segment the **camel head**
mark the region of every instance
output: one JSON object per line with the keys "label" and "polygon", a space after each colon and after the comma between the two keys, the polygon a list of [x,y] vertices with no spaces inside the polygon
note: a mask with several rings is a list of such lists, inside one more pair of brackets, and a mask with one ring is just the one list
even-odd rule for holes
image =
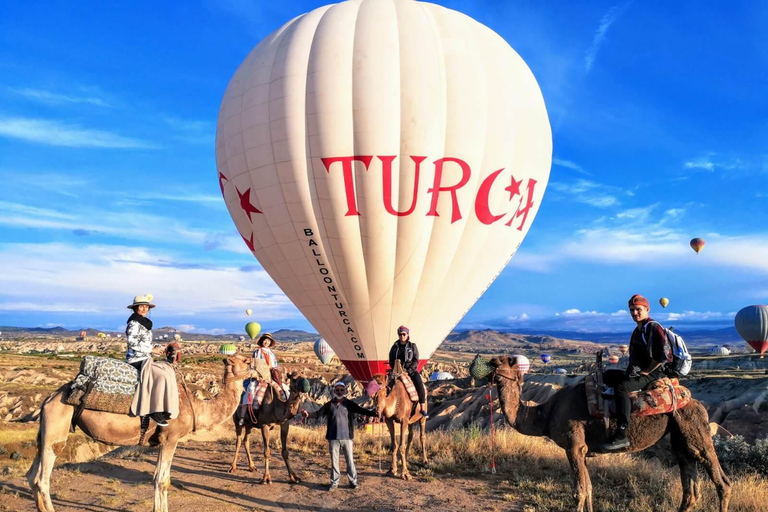
{"label": "camel head", "polygon": [[387,384],[388,382],[388,378],[386,374],[377,374],[372,377],[372,379],[366,387],[366,394],[373,399],[377,411],[380,417],[381,416],[386,405],[386,398],[388,394]]}
{"label": "camel head", "polygon": [[514,428],[516,428],[517,414],[520,404],[520,398],[522,393],[523,381],[523,375],[517,364],[516,358],[508,356],[499,356],[491,359],[489,363],[492,369],[489,380],[497,385],[500,402],[508,423]]}
{"label": "camel head", "polygon": [[291,394],[305,394],[309,392],[307,391],[310,387],[309,381],[303,376],[301,372],[294,371],[285,376],[288,381]]}
{"label": "camel head", "polygon": [[246,378],[250,376],[251,370],[251,364],[252,358],[237,354],[224,359],[224,365],[225,369],[224,374],[223,381],[225,385],[231,382],[241,382]]}

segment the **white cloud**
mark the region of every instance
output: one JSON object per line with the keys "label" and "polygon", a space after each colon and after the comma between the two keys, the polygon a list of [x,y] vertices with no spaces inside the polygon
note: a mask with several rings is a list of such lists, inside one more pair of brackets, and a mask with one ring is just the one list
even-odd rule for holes
{"label": "white cloud", "polygon": [[715,320],[732,320],[736,313],[728,312],[729,313],[707,311],[707,312],[685,311],[681,313],[667,313],[667,321],[681,322],[697,322]]}
{"label": "white cloud", "polygon": [[142,149],[156,149],[160,147],[150,142],[99,130],[85,129],[73,124],[68,124],[54,120],[13,117],[0,117],[0,136],[48,145],[66,147],[93,148]]}
{"label": "white cloud", "polygon": [[584,170],[582,166],[574,162],[567,160],[554,157],[552,161],[553,165],[574,170],[580,173],[588,176],[592,176],[592,174]]}
{"label": "white cloud", "polygon": [[745,167],[745,163],[740,159],[736,158],[728,160],[717,160],[713,158],[717,153],[711,152],[703,156],[684,162],[684,169],[703,170],[709,172],[713,172],[718,169],[727,171],[731,171],[737,169],[741,169]]}
{"label": "white cloud", "polygon": [[65,104],[88,104],[100,107],[110,107],[109,103],[100,97],[92,96],[80,96],[69,94],[65,94],[36,89],[26,88],[21,89],[9,88],[12,93],[22,96],[28,99],[42,103],[58,105]]}
{"label": "white cloud", "polygon": [[585,57],[585,69],[587,73],[591,70],[598,52],[606,37],[607,32],[614,22],[624,13],[632,2],[625,2],[625,3],[614,6],[604,15],[594,35],[593,42]]}
{"label": "white cloud", "polygon": [[586,179],[579,179],[570,183],[558,182],[550,182],[549,188],[566,196],[568,199],[600,208],[606,208],[620,204],[615,194],[620,193],[620,189],[603,185]]}
{"label": "white cloud", "polygon": [[302,318],[297,310],[267,274],[262,269],[254,269],[246,274],[238,267],[209,267],[174,260],[170,255],[144,248],[117,246],[77,246],[59,243],[42,244],[0,244],[0,309],[11,310],[56,311],[105,312],[123,311],[130,298],[139,293],[152,293],[159,310],[169,316],[213,315],[223,320],[240,317],[244,309],[251,308],[259,312],[259,318],[264,321],[287,318]]}

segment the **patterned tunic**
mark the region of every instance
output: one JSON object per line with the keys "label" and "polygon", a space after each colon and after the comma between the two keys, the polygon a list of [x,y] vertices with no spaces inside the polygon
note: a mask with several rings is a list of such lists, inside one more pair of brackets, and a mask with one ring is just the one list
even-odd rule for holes
{"label": "patterned tunic", "polygon": [[131,320],[127,325],[126,331],[127,345],[126,362],[130,364],[150,358],[153,346],[152,341],[152,332],[135,320]]}

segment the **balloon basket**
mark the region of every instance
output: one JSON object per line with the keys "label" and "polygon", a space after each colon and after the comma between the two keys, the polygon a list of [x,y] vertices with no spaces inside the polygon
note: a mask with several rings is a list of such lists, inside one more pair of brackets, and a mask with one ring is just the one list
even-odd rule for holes
{"label": "balloon basket", "polygon": [[[386,423],[379,422],[377,423],[368,423],[364,425],[365,433],[375,437],[378,437],[388,435],[389,432]],[[396,435],[399,435],[399,424],[395,424]]]}

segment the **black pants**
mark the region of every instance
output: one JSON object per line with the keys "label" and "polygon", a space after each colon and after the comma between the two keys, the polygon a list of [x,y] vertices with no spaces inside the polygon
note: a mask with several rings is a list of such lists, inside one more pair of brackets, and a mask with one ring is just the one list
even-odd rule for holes
{"label": "black pants", "polygon": [[141,373],[141,369],[143,364],[145,360],[140,360],[142,361],[138,361],[131,363],[127,363],[129,364],[135,368]]}
{"label": "black pants", "polygon": [[624,371],[612,370],[605,371],[604,380],[605,384],[614,388],[614,396],[616,404],[617,424],[620,427],[629,425],[631,409],[631,401],[629,395],[630,392],[641,390],[645,388],[651,383],[665,376],[662,371],[658,369],[648,375],[640,375],[636,377],[629,377]]}
{"label": "black pants", "polygon": [[426,395],[424,385],[420,373],[416,372],[408,373],[413,383],[416,388],[420,404],[424,404],[426,401]]}

